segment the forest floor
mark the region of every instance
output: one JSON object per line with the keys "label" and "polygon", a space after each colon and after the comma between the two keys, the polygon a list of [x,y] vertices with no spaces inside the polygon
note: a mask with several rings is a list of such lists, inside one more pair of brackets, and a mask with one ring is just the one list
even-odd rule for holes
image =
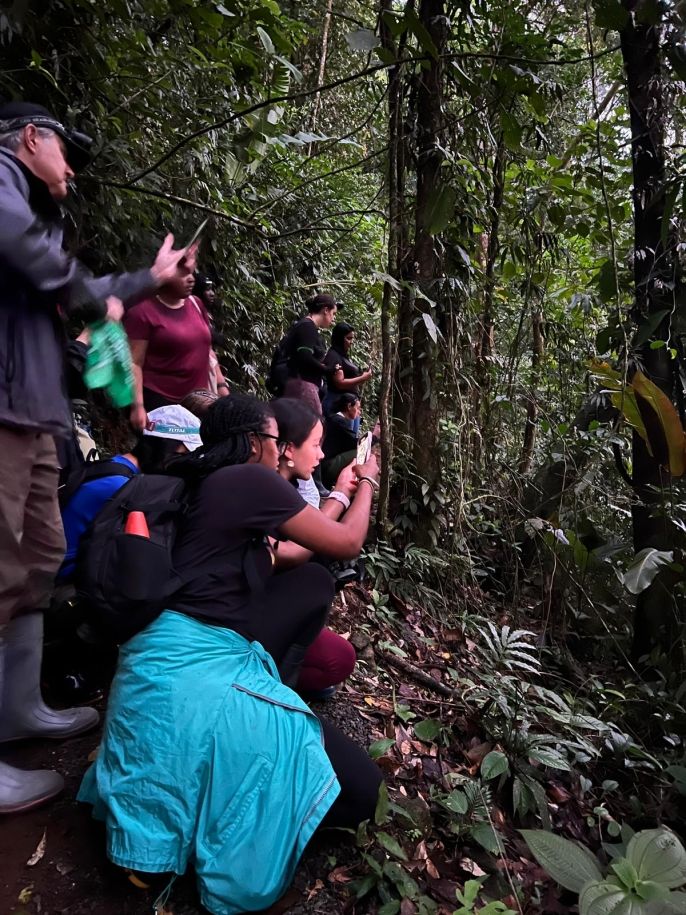
{"label": "forest floor", "polygon": [[[455,685],[456,671],[476,683],[483,660],[463,630],[446,626],[397,599],[381,614],[370,593],[356,584],[345,589],[334,612],[333,627],[351,638],[358,652],[358,668],[332,701],[314,706],[366,749],[372,744],[386,778],[389,798],[377,810],[377,825],[351,836],[322,835],[309,846],[291,890],[269,912],[296,915],[370,915],[379,911],[404,915],[452,915],[459,906],[456,893],[470,879],[483,878],[485,897],[502,901],[517,912],[554,914],[573,910],[574,896],[561,892],[537,865],[515,826],[511,804],[479,789],[484,804],[450,814],[450,788],[476,779],[485,756],[497,746],[485,736],[479,718],[469,711]],[[140,915],[151,913],[156,892],[136,888],[104,856],[104,828],[91,820],[89,809],[75,802],[79,783],[99,739],[98,731],[59,745],[34,742],[16,746],[2,758],[24,767],[53,767],[65,775],[68,788],[58,800],[42,809],[4,819],[0,831],[0,912],[4,915]],[[581,797],[576,776],[548,768],[543,779],[544,800],[556,831],[589,844],[588,818],[594,803]],[[202,911],[190,875],[177,880],[162,914],[199,915]],[[477,588],[471,598],[475,612],[485,599]],[[491,851],[494,827],[499,837]],[[492,607],[488,617],[499,617]]]}

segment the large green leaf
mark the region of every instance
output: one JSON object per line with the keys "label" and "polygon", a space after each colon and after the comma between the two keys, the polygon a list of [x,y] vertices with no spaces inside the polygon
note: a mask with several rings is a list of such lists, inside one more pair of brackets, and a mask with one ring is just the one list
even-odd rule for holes
{"label": "large green leaf", "polygon": [[636,869],[640,880],[652,881],[673,889],[680,887],[686,883],[686,851],[675,834],[665,828],[641,831],[632,837],[627,848],[626,856]]}
{"label": "large green leaf", "polygon": [[537,861],[555,881],[565,888],[577,893],[589,882],[602,880],[602,874],[594,857],[587,849],[572,841],[549,832],[538,830],[522,830],[521,833]]}
{"label": "large green leaf", "polygon": [[438,184],[433,188],[426,205],[423,221],[423,225],[427,233],[431,235],[437,235],[445,230],[453,218],[457,196],[455,189],[450,184]]}
{"label": "large green leaf", "polygon": [[646,431],[648,444],[654,457],[675,476],[682,476],[686,470],[686,439],[680,417],[674,405],[663,391],[639,370],[632,377],[631,386],[637,396],[637,403]]}
{"label": "large green leaf", "polygon": [[433,742],[440,733],[442,729],[442,724],[438,721],[429,719],[425,719],[413,725],[414,735],[420,740],[426,742]]}
{"label": "large green leaf", "polygon": [[368,753],[372,759],[377,759],[384,755],[396,742],[393,738],[385,738],[373,742],[369,747]]}
{"label": "large green leaf", "polygon": [[490,751],[484,758],[481,764],[481,777],[487,781],[495,778],[509,771],[509,763],[507,757],[502,752],[496,751]]}
{"label": "large green leaf", "polygon": [[602,881],[591,881],[582,889],[579,900],[579,915],[627,915],[630,910],[626,908],[630,901],[626,890],[608,882]]}
{"label": "large green leaf", "polygon": [[389,834],[385,832],[379,832],[376,837],[378,842],[384,849],[404,861],[408,860],[407,854],[397,840]]}
{"label": "large green leaf", "polygon": [[639,552],[635,557],[632,563],[621,577],[622,582],[628,591],[633,594],[638,594],[647,589],[660,571],[660,567],[673,561],[673,551],[661,551],[651,547],[647,547]]}
{"label": "large green leaf", "polygon": [[502,847],[502,841],[497,832],[491,824],[487,822],[483,822],[474,826],[470,831],[471,837],[483,848],[492,854],[496,854],[500,852]]}

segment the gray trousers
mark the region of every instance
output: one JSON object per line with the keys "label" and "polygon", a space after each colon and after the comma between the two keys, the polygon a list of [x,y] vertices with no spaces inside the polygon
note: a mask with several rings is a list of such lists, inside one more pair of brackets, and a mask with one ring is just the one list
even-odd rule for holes
{"label": "gray trousers", "polygon": [[22,431],[0,426],[0,627],[16,616],[27,610],[45,609],[48,605],[56,574],[64,557],[65,541],[57,495],[59,470],[54,439],[50,434]]}

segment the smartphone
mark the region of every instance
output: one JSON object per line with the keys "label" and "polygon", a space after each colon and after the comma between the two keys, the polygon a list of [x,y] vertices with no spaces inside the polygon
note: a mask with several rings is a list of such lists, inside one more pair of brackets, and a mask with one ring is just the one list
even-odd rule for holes
{"label": "smartphone", "polygon": [[198,241],[209,220],[209,216],[199,225],[192,237],[184,247],[189,248]]}
{"label": "smartphone", "polygon": [[358,465],[364,464],[370,459],[372,445],[373,433],[369,432],[361,438],[358,444],[356,461]]}

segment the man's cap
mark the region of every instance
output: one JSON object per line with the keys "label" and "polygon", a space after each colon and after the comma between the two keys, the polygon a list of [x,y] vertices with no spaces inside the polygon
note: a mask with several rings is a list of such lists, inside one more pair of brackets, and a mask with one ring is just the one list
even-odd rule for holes
{"label": "man's cap", "polygon": [[143,435],[173,440],[183,443],[191,452],[202,446],[202,442],[198,418],[192,413],[181,405],[175,404],[154,409],[148,413],[148,421],[144,430]]}
{"label": "man's cap", "polygon": [[305,304],[307,305],[309,311],[313,312],[320,311],[325,308],[331,308],[336,307],[339,309],[343,308],[343,304],[337,301],[333,295],[326,293],[320,293],[308,298]]}
{"label": "man's cap", "polygon": [[0,135],[18,130],[30,124],[52,130],[63,138],[66,146],[66,157],[69,164],[76,173],[81,170],[90,162],[90,148],[93,142],[92,138],[72,128],[67,128],[44,107],[34,103],[19,101],[15,101],[0,104]]}

